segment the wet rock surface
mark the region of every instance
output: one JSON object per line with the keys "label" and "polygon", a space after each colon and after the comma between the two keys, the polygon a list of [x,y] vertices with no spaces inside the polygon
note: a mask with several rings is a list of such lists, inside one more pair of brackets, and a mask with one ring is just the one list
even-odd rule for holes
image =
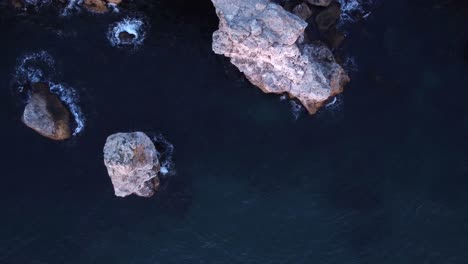
{"label": "wet rock surface", "polygon": [[230,1],[226,0],[212,0],[220,20],[219,29],[213,35],[213,52],[224,55],[231,59],[231,63],[238,67],[240,71],[244,73],[249,81],[267,93],[274,93],[279,94],[286,93],[300,101],[311,114],[315,113],[326,101],[343,90],[344,85],[349,82],[349,78],[341,66],[336,63],[330,50],[322,44],[313,42],[302,44],[304,39],[304,31],[308,24],[303,20],[284,9],[279,5],[266,0],[257,0],[253,1],[243,0]]}
{"label": "wet rock surface", "polygon": [[159,185],[159,179],[158,174],[160,170],[160,165],[158,157],[158,152],[154,144],[148,136],[142,132],[135,132],[131,133],[120,133],[114,134],[108,137],[104,147],[104,162],[113,185],[116,196],[123,197],[133,194],[143,197],[152,197],[158,189]]}
{"label": "wet rock surface", "polygon": [[131,43],[136,37],[135,35],[130,33],[126,31],[123,31],[118,34],[118,38],[120,39],[121,43],[125,44],[127,43]]}
{"label": "wet rock surface", "polygon": [[71,118],[70,113],[66,106],[62,103],[57,95],[50,92],[48,83],[32,83],[28,89],[29,97],[28,101],[23,113],[22,119],[23,123],[45,137],[55,140],[65,140],[71,137],[72,133],[70,128]]}

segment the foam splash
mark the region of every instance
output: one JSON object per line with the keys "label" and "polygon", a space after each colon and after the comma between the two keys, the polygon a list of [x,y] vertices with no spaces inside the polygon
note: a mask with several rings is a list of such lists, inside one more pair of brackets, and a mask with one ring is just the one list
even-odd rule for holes
{"label": "foam splash", "polygon": [[75,10],[79,8],[83,2],[83,0],[68,0],[68,2],[66,6],[64,8],[60,14],[62,16],[67,16],[73,12]]}
{"label": "foam splash", "polygon": [[161,176],[166,177],[172,176],[176,174],[175,165],[172,159],[173,158],[174,148],[173,144],[172,144],[160,133],[152,137],[152,139],[154,142],[158,151],[158,158],[160,162],[160,172]]}
{"label": "foam splash", "polygon": [[338,0],[341,6],[342,11],[340,23],[342,25],[347,23],[351,23],[355,22],[357,17],[365,18],[371,13],[366,11],[366,9],[372,4],[374,0]]}
{"label": "foam splash", "polygon": [[66,105],[72,114],[76,123],[76,127],[74,131],[73,136],[75,136],[82,132],[85,126],[85,118],[82,112],[80,107],[78,105],[79,100],[79,96],[78,92],[74,89],[63,84],[49,83],[51,92],[57,94],[62,102]]}
{"label": "foam splash", "polygon": [[303,106],[299,103],[293,100],[290,100],[290,107],[295,121],[298,120],[301,115],[304,111],[305,110]]}
{"label": "foam splash", "polygon": [[343,64],[344,68],[349,72],[353,73],[354,72],[358,72],[358,64],[356,58],[352,56],[347,56]]}
{"label": "foam splash", "polygon": [[18,92],[22,93],[25,85],[38,82],[44,82],[49,84],[50,90],[53,93],[58,95],[60,99],[68,108],[72,114],[76,124],[76,127],[73,134],[75,136],[82,132],[85,126],[85,118],[78,104],[79,100],[79,95],[76,90],[64,84],[53,81],[55,78],[55,60],[47,51],[41,51],[40,52],[30,53],[23,56],[18,60],[18,65],[15,70],[14,80],[18,86]]}
{"label": "foam splash", "polygon": [[330,99],[325,105],[325,109],[334,111],[338,111],[342,109],[344,104],[344,102],[343,95],[338,95]]}
{"label": "foam splash", "polygon": [[38,7],[45,5],[51,2],[51,0],[25,0],[25,3],[28,5],[30,5]]}
{"label": "foam splash", "polygon": [[47,80],[54,74],[55,70],[54,65],[55,65],[55,61],[51,55],[45,51],[39,51],[41,52],[31,53],[25,55],[19,59],[18,64],[15,71],[15,81],[21,84],[24,84],[28,82],[37,82]]}
{"label": "foam splash", "polygon": [[111,12],[119,13],[120,11],[120,9],[119,9],[117,4],[113,3],[110,3],[108,4],[109,8],[113,11]]}
{"label": "foam splash", "polygon": [[[120,46],[129,45],[138,46],[142,44],[145,38],[146,33],[145,30],[145,24],[142,19],[136,18],[130,18],[128,17],[110,26],[108,31],[107,36],[112,46]],[[120,34],[125,32],[130,34],[134,36],[134,38],[128,41],[123,40],[120,38]]]}

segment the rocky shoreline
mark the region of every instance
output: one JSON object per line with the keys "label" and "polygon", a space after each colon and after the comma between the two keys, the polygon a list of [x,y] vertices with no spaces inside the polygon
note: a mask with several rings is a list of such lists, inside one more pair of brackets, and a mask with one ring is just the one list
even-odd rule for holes
{"label": "rocky shoreline", "polygon": [[[304,34],[308,23],[302,19],[312,17],[312,11],[307,3],[300,3],[293,8],[295,15],[279,5],[268,0],[233,0],[212,0],[220,20],[219,28],[213,35],[213,52],[230,58],[231,63],[244,73],[248,80],[266,93],[285,94],[298,99],[311,115],[313,114],[330,99],[342,92],[344,87],[350,80],[344,69],[336,62],[330,49],[318,40]],[[338,7],[334,1],[332,6],[330,1],[315,2],[322,6],[329,5],[315,16],[318,30],[325,33],[336,25],[340,13],[336,11]]]}

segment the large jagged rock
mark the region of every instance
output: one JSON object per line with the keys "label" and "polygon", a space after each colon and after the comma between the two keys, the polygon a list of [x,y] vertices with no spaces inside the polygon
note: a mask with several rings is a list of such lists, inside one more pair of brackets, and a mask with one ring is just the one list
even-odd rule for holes
{"label": "large jagged rock", "polygon": [[159,179],[158,174],[160,170],[160,164],[158,158],[158,153],[154,144],[148,136],[142,132],[134,132],[132,133],[120,133],[114,134],[108,137],[104,147],[104,162],[106,166],[113,185],[116,196],[123,197],[133,194],[144,197],[152,197],[159,186]]}
{"label": "large jagged rock", "polygon": [[212,0],[220,21],[219,28],[213,35],[213,49],[215,53],[224,55],[231,58],[231,63],[238,67],[252,83],[267,93],[274,93],[278,94],[287,93],[301,101],[311,115],[330,98],[342,91],[345,84],[350,81],[343,68],[336,63],[330,50],[321,44],[300,45],[307,23],[284,9],[280,6],[267,0]]}
{"label": "large jagged rock", "polygon": [[68,109],[61,101],[57,95],[50,92],[49,85],[46,83],[33,83],[28,88],[29,98],[23,113],[22,119],[23,123],[45,137],[55,140],[64,140],[71,137],[70,118],[70,113]]}

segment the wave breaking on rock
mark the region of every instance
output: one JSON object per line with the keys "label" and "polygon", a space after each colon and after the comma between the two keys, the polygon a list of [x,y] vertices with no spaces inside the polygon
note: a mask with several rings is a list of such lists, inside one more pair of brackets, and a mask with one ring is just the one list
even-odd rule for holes
{"label": "wave breaking on rock", "polygon": [[29,100],[31,95],[25,88],[34,84],[39,83],[46,84],[50,92],[58,96],[61,102],[66,105],[72,116],[76,126],[73,132],[73,137],[81,133],[85,127],[86,120],[82,111],[79,105],[80,97],[78,91],[66,84],[62,83],[56,81],[55,60],[48,52],[44,51],[39,52],[24,54],[18,61],[18,65],[15,70],[14,81],[17,87],[17,91],[22,95],[26,92],[27,100]]}
{"label": "wave breaking on rock", "polygon": [[143,19],[139,18],[133,18],[127,17],[122,20],[111,25],[108,30],[107,37],[110,42],[112,46],[119,47],[130,46],[137,47],[141,45],[145,39],[146,35],[146,27]]}

